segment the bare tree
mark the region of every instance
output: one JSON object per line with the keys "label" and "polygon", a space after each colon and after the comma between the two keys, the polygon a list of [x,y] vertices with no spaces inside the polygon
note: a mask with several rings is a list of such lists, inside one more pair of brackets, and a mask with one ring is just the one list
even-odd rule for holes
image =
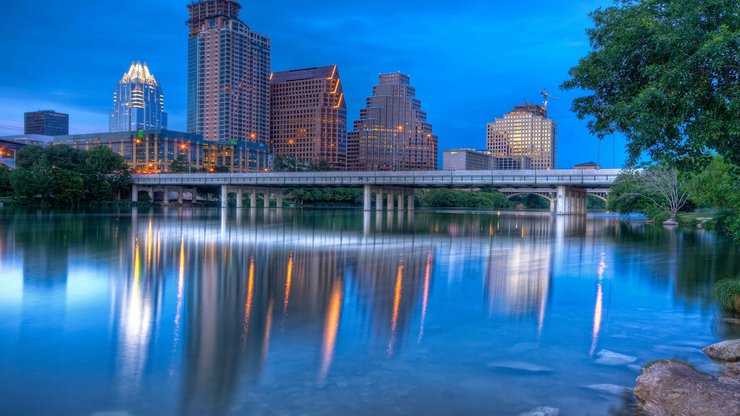
{"label": "bare tree", "polygon": [[643,196],[649,200],[658,207],[666,211],[670,214],[670,218],[667,222],[675,223],[677,214],[682,207],[683,209],[689,198],[689,194],[679,179],[677,170],[663,167],[655,167],[642,171],[638,174],[645,191]]}

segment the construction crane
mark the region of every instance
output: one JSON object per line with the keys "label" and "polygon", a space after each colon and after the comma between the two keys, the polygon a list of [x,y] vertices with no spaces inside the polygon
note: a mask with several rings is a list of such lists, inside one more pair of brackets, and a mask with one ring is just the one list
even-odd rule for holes
{"label": "construction crane", "polygon": [[550,99],[553,99],[558,100],[558,97],[556,97],[551,94],[545,89],[542,90],[538,93],[543,96],[544,100],[544,105],[545,113],[547,113],[548,103]]}

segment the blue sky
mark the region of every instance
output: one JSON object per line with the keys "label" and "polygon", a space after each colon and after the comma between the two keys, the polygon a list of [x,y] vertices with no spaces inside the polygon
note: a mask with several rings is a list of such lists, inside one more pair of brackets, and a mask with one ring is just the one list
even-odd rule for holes
{"label": "blue sky", "polygon": [[[585,123],[570,112],[571,102],[579,93],[559,91],[557,87],[567,78],[567,70],[589,51],[585,30],[590,24],[588,12],[612,4],[611,0],[513,2],[500,0],[439,1],[407,0],[346,1],[322,3],[294,0],[242,1],[241,17],[251,28],[272,38],[272,69],[276,71],[338,63],[348,103],[348,121],[351,127],[380,73],[400,70],[411,75],[412,83],[440,139],[440,148],[465,147],[484,148],[486,123],[512,109],[512,105],[525,101],[540,103],[539,89],[547,88],[561,100],[551,102],[550,114],[559,124],[558,167],[567,168],[584,161],[597,159],[598,140],[587,132]],[[171,130],[185,131],[187,43],[187,0],[65,1],[6,2],[0,21],[0,52],[4,58],[0,70],[0,135],[22,133],[22,112],[48,108],[70,113],[72,133],[106,132],[114,85],[134,59],[145,61],[164,88]],[[602,146],[600,162],[606,167],[621,165],[624,159],[624,139],[609,137]]]}

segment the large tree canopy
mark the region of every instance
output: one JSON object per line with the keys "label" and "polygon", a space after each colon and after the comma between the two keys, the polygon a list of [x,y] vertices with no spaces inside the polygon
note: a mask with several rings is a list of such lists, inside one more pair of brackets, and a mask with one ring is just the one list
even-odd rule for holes
{"label": "large tree canopy", "polygon": [[624,133],[628,140],[628,164],[633,165],[646,155],[657,161],[666,162],[682,169],[695,169],[708,161],[708,157],[714,150],[733,163],[740,163],[740,0],[618,0],[615,6],[597,10],[591,14],[595,26],[587,31],[592,50],[570,72],[570,79],[560,86],[565,89],[583,89],[591,94],[574,100],[573,109],[580,118],[588,118],[591,132],[602,138],[615,132]]}

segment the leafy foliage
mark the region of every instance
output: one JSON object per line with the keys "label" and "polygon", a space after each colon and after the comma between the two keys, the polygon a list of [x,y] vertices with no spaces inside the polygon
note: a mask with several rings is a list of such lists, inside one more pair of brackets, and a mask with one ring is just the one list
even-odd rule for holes
{"label": "leafy foliage", "polygon": [[313,162],[305,161],[295,157],[285,156],[274,156],[272,163],[272,171],[277,172],[324,172],[332,170],[331,166],[325,161],[321,160]]}
{"label": "leafy foliage", "polygon": [[622,213],[632,213],[637,212],[644,213],[654,221],[661,222],[667,219],[675,220],[677,213],[688,203],[688,193],[676,170],[658,166],[654,166],[643,171],[633,171],[621,174],[617,179],[611,190],[608,204],[609,210]]}
{"label": "leafy foliage", "polygon": [[5,196],[10,195],[12,191],[12,187],[10,181],[10,174],[11,172],[9,168],[4,165],[0,165],[0,196]]}
{"label": "leafy foliage", "polygon": [[354,206],[361,205],[363,196],[363,189],[355,188],[293,188],[288,191],[289,198],[298,205],[321,205],[325,206],[338,205]]}
{"label": "leafy foliage", "polygon": [[9,173],[9,181],[15,199],[20,202],[71,206],[75,206],[85,201],[89,202],[109,199],[113,193],[122,190],[130,185],[130,171],[123,158],[106,147],[99,147],[86,151],[79,150],[63,145],[47,147],[29,146],[19,151],[17,157],[17,168]]}
{"label": "leafy foliage", "polygon": [[175,159],[171,161],[170,166],[170,170],[169,168],[170,173],[190,173],[191,167],[185,155],[179,154]]}
{"label": "leafy foliage", "polygon": [[713,294],[722,309],[735,312],[740,314],[740,276],[737,277],[723,280],[716,284],[713,290]]}
{"label": "leafy foliage", "polygon": [[573,109],[580,118],[589,118],[588,128],[600,138],[619,131],[628,138],[629,165],[634,165],[646,154],[656,161],[665,162],[682,170],[697,170],[707,162],[714,150],[735,164],[740,163],[740,54],[740,0],[618,0],[615,6],[597,10],[590,15],[595,26],[587,31],[592,50],[570,72],[570,78],[561,87],[565,89],[584,89],[592,94],[574,100]]}
{"label": "leafy foliage", "polygon": [[471,191],[439,189],[421,191],[417,194],[420,205],[426,207],[451,208],[468,208],[491,209],[504,209],[513,207],[513,204],[504,195],[497,191],[493,190]]}

